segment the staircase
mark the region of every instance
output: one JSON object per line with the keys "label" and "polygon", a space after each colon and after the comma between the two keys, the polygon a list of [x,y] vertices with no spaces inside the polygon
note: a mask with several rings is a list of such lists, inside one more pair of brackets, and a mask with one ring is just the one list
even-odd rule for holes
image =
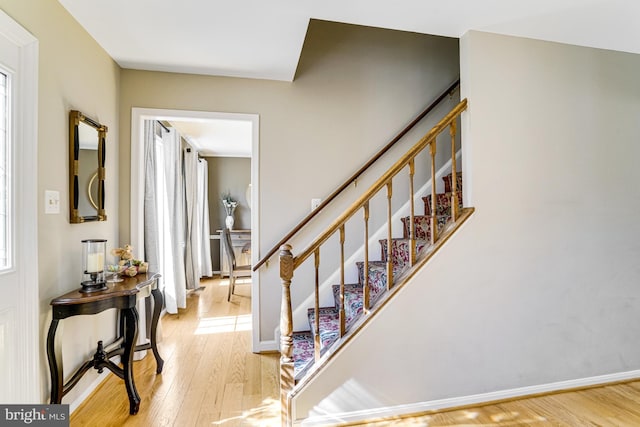
{"label": "staircase", "polygon": [[[334,357],[338,356],[343,344],[356,335],[415,273],[425,265],[428,261],[472,214],[475,209],[462,206],[462,175],[457,172],[458,123],[461,115],[467,108],[467,100],[463,99],[420,139],[394,162],[372,185],[365,190],[312,241],[304,249],[295,251],[289,243],[318,213],[364,173],[443,99],[457,87],[457,81],[379,152],[296,226],[254,266],[254,270],[260,267],[279,249],[279,267],[282,286],[282,299],[280,323],[280,388],[282,425],[293,425],[293,399],[315,378],[322,373],[324,366]],[[339,274],[339,283],[331,287],[333,303],[328,306],[320,306],[320,253],[323,246],[329,255],[329,264],[323,264],[323,272],[334,271]],[[303,315],[299,323],[309,323],[309,330],[294,330],[292,296],[292,286],[313,297],[316,305],[296,312]],[[357,269],[356,283],[346,283],[345,240],[350,251],[360,246],[363,250],[362,261],[354,262]],[[387,238],[380,240],[379,257],[369,253],[369,235],[370,215],[372,225]],[[436,193],[436,172],[448,169],[452,172],[443,178],[445,190],[442,194]],[[414,188],[415,182],[432,190],[420,203]],[[410,213],[398,222],[394,214],[405,208]],[[409,184],[394,196],[394,182],[397,186]],[[382,196],[386,201],[386,209],[382,208]],[[294,282],[294,272],[300,272]],[[359,227],[351,227],[359,221]],[[346,234],[347,222],[350,233]]]}
{"label": "staircase", "polygon": [[[358,273],[358,283],[344,284],[345,320],[346,333],[363,316],[364,298],[364,287],[368,285],[370,293],[370,304],[372,308],[387,291],[387,281],[388,239],[381,239],[380,261],[368,261],[368,284],[364,277],[365,261],[356,262]],[[309,307],[308,312],[309,330],[293,332],[293,345],[294,376],[297,381],[311,368],[315,360],[314,341],[316,337],[315,322],[315,307]],[[334,305],[319,308],[319,330],[320,356],[324,355],[340,337],[340,284],[332,285]],[[410,257],[410,215],[402,218],[403,237],[392,239],[391,257],[393,268],[393,277],[398,277],[411,268]],[[432,195],[422,197],[425,215],[414,215],[414,226],[416,251],[418,256],[429,248],[431,239]],[[452,173],[443,177],[445,192],[436,194],[437,218],[438,229],[442,230],[446,223],[451,219],[452,181]],[[462,174],[457,172],[458,205],[462,209]]]}

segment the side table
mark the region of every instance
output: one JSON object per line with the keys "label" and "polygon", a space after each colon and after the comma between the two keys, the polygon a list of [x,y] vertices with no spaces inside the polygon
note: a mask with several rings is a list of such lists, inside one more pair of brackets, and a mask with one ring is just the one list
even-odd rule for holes
{"label": "side table", "polygon": [[[53,299],[51,303],[53,314],[47,337],[47,352],[51,381],[51,404],[61,403],[62,398],[72,389],[89,369],[93,368],[102,373],[105,367],[124,380],[130,404],[130,414],[135,414],[139,411],[140,397],[135,386],[132,367],[134,351],[152,349],[156,362],[156,373],[161,373],[164,362],[157,349],[156,340],[157,327],[163,303],[162,294],[158,288],[159,273],[148,273],[130,277],[124,277],[122,282],[108,283],[108,290],[91,293],[81,293],[79,289]],[[112,350],[106,351],[102,341],[98,342],[97,349],[92,359],[85,362],[64,385],[61,344],[60,339],[56,340],[56,331],[60,320],[79,315],[93,315],[112,308],[119,309],[119,336],[110,347],[115,346]],[[137,300],[153,296],[153,309],[150,342],[136,346],[138,331],[138,313],[136,307]],[[122,368],[108,359],[117,355],[121,356]]]}

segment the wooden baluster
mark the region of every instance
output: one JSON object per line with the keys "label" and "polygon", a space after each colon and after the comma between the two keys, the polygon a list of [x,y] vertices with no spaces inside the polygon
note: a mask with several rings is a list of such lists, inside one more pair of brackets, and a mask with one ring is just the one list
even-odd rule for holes
{"label": "wooden baluster", "polygon": [[364,261],[363,272],[363,310],[366,314],[370,308],[370,301],[369,278],[368,272],[369,270],[369,250],[368,246],[369,228],[369,202],[364,203]]}
{"label": "wooden baluster", "polygon": [[290,244],[281,245],[281,250],[279,255],[280,267],[280,275],[282,283],[282,296],[280,322],[281,344],[280,374],[281,421],[283,426],[291,425],[289,401],[288,396],[295,384],[294,371],[293,348],[293,327],[290,286],[293,275],[293,268],[294,262]]}
{"label": "wooden baluster", "polygon": [[409,237],[410,265],[412,266],[415,264],[416,256],[415,222],[414,219],[415,214],[414,199],[414,184],[415,166],[415,162],[412,158],[409,163],[409,185],[410,189],[409,194],[410,211],[409,226]]}
{"label": "wooden baluster", "polygon": [[436,214],[437,212],[437,200],[436,177],[436,165],[435,161],[436,149],[436,140],[435,138],[431,140],[429,145],[430,149],[431,163],[431,178],[432,192],[431,203],[431,218],[430,222],[431,236],[431,244],[435,244],[437,237],[437,224],[438,222]]}
{"label": "wooden baluster", "polygon": [[319,360],[321,353],[320,325],[319,295],[319,276],[320,254],[320,249],[318,248],[314,251],[315,273],[315,301],[314,310],[315,314],[314,327],[314,351],[315,361]]}
{"label": "wooden baluster", "polygon": [[458,205],[457,182],[456,159],[455,143],[456,131],[456,122],[454,118],[450,124],[451,145],[452,183],[451,206],[451,219],[455,222],[458,216]]}
{"label": "wooden baluster", "polygon": [[346,329],[345,301],[344,295],[345,289],[345,278],[344,255],[345,229],[344,223],[339,229],[340,233],[340,293],[339,297],[340,307],[339,315],[340,331],[340,335],[341,337],[345,335]]}
{"label": "wooden baluster", "polygon": [[393,274],[392,245],[393,242],[392,237],[392,183],[390,180],[387,184],[387,197],[388,201],[387,205],[388,217],[388,227],[387,250],[387,290],[391,289],[393,285]]}

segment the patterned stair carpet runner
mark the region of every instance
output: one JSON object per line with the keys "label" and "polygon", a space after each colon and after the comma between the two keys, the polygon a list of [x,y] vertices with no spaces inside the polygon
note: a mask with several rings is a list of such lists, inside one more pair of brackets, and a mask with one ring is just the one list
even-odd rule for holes
{"label": "patterned stair carpet runner", "polygon": [[[308,314],[309,330],[294,332],[293,338],[294,377],[298,379],[314,364],[315,309],[309,307]],[[319,308],[319,316],[320,355],[324,354],[340,337],[340,285],[332,285],[334,305]],[[356,265],[358,272],[358,283],[344,285],[345,319],[346,332],[363,314],[364,261],[358,261]],[[374,306],[376,302],[387,290],[387,280],[388,240],[383,238],[380,242],[381,249],[380,260],[369,260],[368,265],[368,276],[370,295],[370,305]],[[403,238],[392,238],[391,258],[395,278],[410,267],[410,217],[401,218],[403,229]],[[431,235],[431,195],[423,197],[425,215],[414,215],[414,222],[416,253],[418,254],[428,246]],[[437,201],[436,217],[438,229],[442,229],[451,216],[451,203],[452,175],[443,176],[445,192],[436,195]],[[462,208],[462,175],[458,172],[457,177],[458,205]]]}

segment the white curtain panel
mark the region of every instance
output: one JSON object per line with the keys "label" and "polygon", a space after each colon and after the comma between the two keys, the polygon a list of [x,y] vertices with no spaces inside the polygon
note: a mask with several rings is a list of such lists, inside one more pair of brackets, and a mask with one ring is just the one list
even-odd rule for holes
{"label": "white curtain panel", "polygon": [[175,129],[165,130],[159,128],[155,120],[145,121],[144,143],[145,151],[144,227],[144,245],[145,259],[149,264],[149,270],[161,274],[160,287],[163,292],[167,312],[175,314],[179,308],[186,308],[185,249],[185,184],[180,136]]}
{"label": "white curtain panel", "polygon": [[149,264],[149,271],[161,273],[159,258],[159,236],[157,192],[156,174],[157,166],[156,151],[155,147],[156,141],[155,121],[149,120],[144,121],[144,167],[145,172],[144,195],[144,249],[145,259]]}
{"label": "white curtain panel", "polygon": [[201,264],[200,252],[201,244],[201,221],[199,221],[201,214],[198,209],[198,161],[197,152],[188,146],[183,152],[184,156],[185,188],[186,212],[186,257],[185,261],[186,265],[186,283],[187,289],[195,289],[199,287],[199,281],[202,276],[200,264]]}
{"label": "white curtain panel", "polygon": [[185,186],[180,135],[175,129],[170,129],[169,132],[163,132],[164,182],[164,212],[163,231],[164,239],[162,251],[165,282],[165,304],[167,312],[175,314],[178,308],[186,308],[185,248],[185,209],[184,190]]}
{"label": "white curtain panel", "polygon": [[162,276],[166,310],[170,313],[177,313],[179,308],[186,308],[186,297],[187,289],[198,289],[201,276],[213,276],[211,257],[209,234],[208,173],[206,161],[199,161],[197,152],[189,147],[183,150],[180,134],[174,129],[161,131],[162,138],[156,138],[156,123],[152,121],[145,121],[145,184],[144,217],[145,252],[150,271],[159,272]]}
{"label": "white curtain panel", "polygon": [[201,275],[209,277],[213,276],[213,271],[211,255],[210,236],[209,208],[208,191],[208,161],[199,158],[198,165],[198,201],[201,225],[201,237],[200,239],[201,247],[200,253]]}
{"label": "white curtain panel", "polygon": [[[162,274],[160,258],[160,242],[158,210],[157,174],[156,127],[156,122],[148,119],[144,124],[144,171],[145,175],[144,188],[143,215],[144,243],[144,259],[149,263],[148,270],[154,272]],[[146,323],[148,315],[150,312],[146,303],[150,299],[145,299],[145,301],[139,301],[138,305],[139,317],[139,329],[138,344],[146,343],[146,336],[147,326],[151,323]],[[161,277],[158,283],[159,288],[162,290],[164,277]],[[134,250],[141,248],[134,248]]]}

